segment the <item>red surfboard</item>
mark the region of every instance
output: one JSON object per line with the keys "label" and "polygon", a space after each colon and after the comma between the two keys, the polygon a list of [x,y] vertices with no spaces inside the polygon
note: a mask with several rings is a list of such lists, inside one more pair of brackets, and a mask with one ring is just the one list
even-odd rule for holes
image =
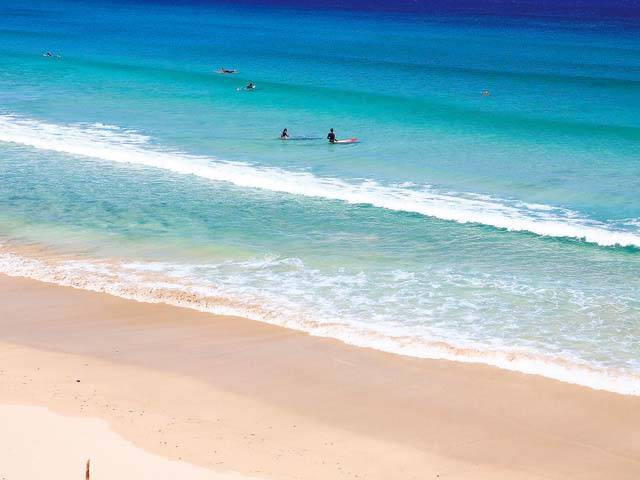
{"label": "red surfboard", "polygon": [[341,144],[346,144],[359,142],[357,138],[349,138],[347,139],[336,140],[336,141],[332,143]]}

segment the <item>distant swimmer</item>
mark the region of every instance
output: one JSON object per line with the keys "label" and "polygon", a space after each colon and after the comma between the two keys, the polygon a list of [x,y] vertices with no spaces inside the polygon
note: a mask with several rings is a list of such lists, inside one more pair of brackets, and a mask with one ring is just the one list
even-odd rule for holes
{"label": "distant swimmer", "polygon": [[290,138],[288,133],[288,129],[286,128],[285,127],[281,134],[280,139],[282,140],[286,140]]}
{"label": "distant swimmer", "polygon": [[490,94],[489,90],[486,89],[482,91],[482,96],[490,96]]}
{"label": "distant swimmer", "polygon": [[52,52],[48,51],[42,55],[45,57],[52,57],[54,56]]}
{"label": "distant swimmer", "polygon": [[235,90],[240,91],[251,91],[255,89],[256,89],[256,85],[251,82],[244,87],[239,87]]}
{"label": "distant swimmer", "polygon": [[336,142],[336,136],[333,128],[330,128],[330,130],[327,136],[327,138],[331,144]]}
{"label": "distant swimmer", "polygon": [[227,69],[223,67],[222,67],[216,71],[217,73],[224,74],[233,74],[237,73],[237,70],[233,69]]}

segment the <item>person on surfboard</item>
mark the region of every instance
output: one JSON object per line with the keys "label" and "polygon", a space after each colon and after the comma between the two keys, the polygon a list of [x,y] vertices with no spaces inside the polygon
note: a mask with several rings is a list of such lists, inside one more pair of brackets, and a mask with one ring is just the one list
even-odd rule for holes
{"label": "person on surfboard", "polygon": [[281,140],[285,140],[290,138],[288,133],[288,129],[286,128],[285,127],[281,134],[280,138]]}
{"label": "person on surfboard", "polygon": [[327,136],[327,138],[331,144],[336,142],[336,136],[333,128],[330,128],[330,130]]}

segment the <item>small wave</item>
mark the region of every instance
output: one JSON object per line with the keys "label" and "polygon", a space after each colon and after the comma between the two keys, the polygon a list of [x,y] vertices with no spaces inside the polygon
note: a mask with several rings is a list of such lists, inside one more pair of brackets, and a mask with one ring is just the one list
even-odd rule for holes
{"label": "small wave", "polygon": [[[283,298],[272,299],[239,293],[240,285],[234,294],[211,284],[203,285],[202,279],[192,282],[194,271],[202,266],[172,264],[157,262],[118,262],[102,260],[70,259],[66,257],[58,258],[27,248],[28,257],[15,248],[0,248],[0,272],[10,276],[26,277],[45,282],[91,291],[105,293],[127,299],[149,303],[162,303],[215,314],[238,316],[262,322],[303,331],[311,335],[334,338],[348,344],[414,357],[491,365],[502,369],[537,375],[570,383],[626,395],[640,396],[640,375],[627,371],[592,365],[582,361],[544,354],[523,349],[489,347],[415,335],[399,334],[391,327],[371,325],[361,322],[342,322],[337,320],[320,320],[301,312],[299,307]],[[303,268],[299,259],[268,258],[234,264],[248,274],[247,269],[258,271],[266,267]],[[407,276],[398,271],[400,281]]]}
{"label": "small wave", "polygon": [[135,164],[164,169],[181,174],[188,174],[241,187],[347,202],[353,204],[365,204],[390,210],[415,213],[448,221],[481,224],[511,231],[528,232],[542,236],[578,239],[603,246],[640,247],[640,233],[636,229],[628,230],[615,229],[604,223],[580,217],[577,213],[550,206],[507,201],[484,195],[442,192],[426,187],[382,185],[372,180],[357,183],[335,178],[319,177],[307,172],[288,171],[280,168],[250,165],[245,163],[223,161],[213,157],[199,156],[155,146],[147,136],[135,132],[101,124],[84,125],[80,124],[61,125],[5,114],[0,116],[0,141],[114,162]]}

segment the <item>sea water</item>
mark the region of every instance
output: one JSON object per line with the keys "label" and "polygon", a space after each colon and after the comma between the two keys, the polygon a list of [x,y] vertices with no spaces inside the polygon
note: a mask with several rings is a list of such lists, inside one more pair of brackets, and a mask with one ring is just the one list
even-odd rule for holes
{"label": "sea water", "polygon": [[[4,0],[0,14],[0,271],[147,301],[165,302],[211,312],[235,314],[400,354],[484,363],[627,394],[640,394],[640,14],[632,2],[621,11],[596,3],[546,5],[462,3],[456,9],[440,3],[390,3],[236,2],[32,1]],[[324,138],[331,127],[339,138],[358,137],[356,145],[330,145]],[[278,140],[283,127],[300,140]],[[222,66],[239,70],[230,76],[214,73]],[[254,92],[241,90],[249,81],[258,85]]]}

